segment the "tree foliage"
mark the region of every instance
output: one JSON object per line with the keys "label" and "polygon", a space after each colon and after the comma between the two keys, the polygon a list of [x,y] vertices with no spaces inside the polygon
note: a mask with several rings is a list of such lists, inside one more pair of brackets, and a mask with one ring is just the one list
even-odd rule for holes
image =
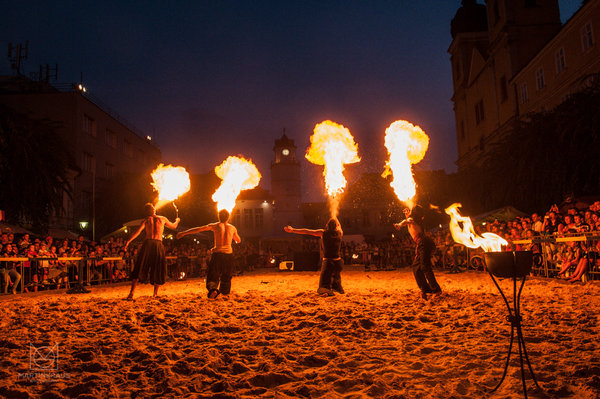
{"label": "tree foliage", "polygon": [[550,204],[559,203],[568,195],[597,195],[600,190],[600,86],[596,85],[574,95],[551,111],[531,114],[517,123],[514,129],[501,140],[494,144],[489,157],[482,168],[474,168],[461,174],[460,179],[472,202],[478,202],[480,210],[488,210],[507,205],[511,205],[528,212],[547,210]]}

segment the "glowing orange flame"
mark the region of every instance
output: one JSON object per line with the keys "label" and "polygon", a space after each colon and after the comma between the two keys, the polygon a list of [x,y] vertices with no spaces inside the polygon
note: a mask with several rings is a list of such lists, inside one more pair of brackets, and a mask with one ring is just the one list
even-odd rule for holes
{"label": "glowing orange flame", "polygon": [[161,163],[152,171],[151,176],[153,180],[152,185],[159,195],[159,203],[157,204],[157,208],[166,203],[173,201],[190,190],[190,181],[188,172],[184,168],[179,166],[165,165]]}
{"label": "glowing orange flame", "polygon": [[218,177],[222,179],[221,185],[212,196],[213,201],[217,202],[217,206],[218,210],[226,209],[231,213],[235,205],[236,200],[241,191],[256,187],[259,183],[261,175],[256,167],[251,161],[241,157],[233,156],[229,156],[224,162],[215,168],[215,172]]}
{"label": "glowing orange flame", "polygon": [[389,159],[386,163],[385,169],[382,176],[386,177],[391,174],[394,178],[390,184],[399,200],[405,202],[409,202],[409,205],[412,209],[412,200],[416,193],[416,186],[411,169],[411,165],[420,162],[424,157],[428,147],[429,142],[429,138],[421,128],[403,120],[394,121],[386,130],[385,135],[385,145],[389,154]]}
{"label": "glowing orange flame", "polygon": [[349,130],[345,127],[329,120],[326,120],[316,125],[313,134],[310,139],[311,145],[307,151],[306,155],[306,159],[315,164],[320,165],[324,165],[324,170],[323,174],[325,177],[326,189],[330,197],[334,197],[343,192],[346,185],[346,180],[343,174],[344,164],[356,163],[360,161],[358,154],[358,147],[353,138]]}
{"label": "glowing orange flame", "polygon": [[501,245],[508,245],[508,242],[501,237],[493,233],[486,232],[480,236],[475,233],[470,217],[461,216],[457,209],[462,205],[458,203],[453,204],[444,211],[451,216],[451,220],[449,226],[451,234],[455,242],[462,244],[470,248],[476,248],[480,247],[486,252],[498,252],[502,250]]}

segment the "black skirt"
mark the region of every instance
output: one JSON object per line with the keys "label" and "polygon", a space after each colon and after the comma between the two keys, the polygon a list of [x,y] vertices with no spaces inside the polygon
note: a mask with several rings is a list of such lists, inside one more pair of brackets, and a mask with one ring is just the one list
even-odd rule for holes
{"label": "black skirt", "polygon": [[166,279],[166,267],[165,250],[161,240],[150,239],[146,239],[142,245],[138,253],[131,276],[132,279],[137,279],[142,283],[149,283],[155,285],[161,285],[165,283]]}

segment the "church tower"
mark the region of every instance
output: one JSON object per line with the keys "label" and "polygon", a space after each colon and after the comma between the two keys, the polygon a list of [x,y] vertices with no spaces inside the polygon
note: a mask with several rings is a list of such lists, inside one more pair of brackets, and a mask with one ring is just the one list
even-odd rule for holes
{"label": "church tower", "polygon": [[274,233],[283,232],[284,225],[303,226],[303,219],[300,207],[301,203],[301,175],[300,164],[296,158],[296,147],[293,140],[289,139],[285,133],[285,128],[282,137],[276,140],[273,148],[274,154],[274,159],[271,164],[271,190],[274,201]]}

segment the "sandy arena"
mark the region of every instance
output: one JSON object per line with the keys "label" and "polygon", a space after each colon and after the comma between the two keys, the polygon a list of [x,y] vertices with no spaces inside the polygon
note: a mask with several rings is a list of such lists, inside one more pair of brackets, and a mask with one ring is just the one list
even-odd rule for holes
{"label": "sandy arena", "polygon": [[[124,301],[129,289],[128,285],[94,287],[91,294],[68,295],[63,292],[1,297],[0,396],[10,398],[97,398],[162,397],[219,398],[257,397],[356,398],[513,398],[522,397],[518,352],[514,351],[506,380],[494,395],[485,394],[501,377],[509,341],[510,328],[504,303],[487,273],[436,274],[445,294],[429,301],[420,300],[411,271],[367,272],[356,269],[341,273],[346,293],[329,298],[317,296],[318,272],[265,272],[233,277],[233,292],[229,299],[207,300],[203,279],[166,283],[157,299],[150,298],[152,286],[140,285],[135,302]],[[530,397],[600,398],[599,282],[572,285],[558,280],[530,278],[522,293],[523,329],[531,362],[543,392],[535,391],[532,379],[527,379]],[[509,279],[500,284],[512,293]]]}

